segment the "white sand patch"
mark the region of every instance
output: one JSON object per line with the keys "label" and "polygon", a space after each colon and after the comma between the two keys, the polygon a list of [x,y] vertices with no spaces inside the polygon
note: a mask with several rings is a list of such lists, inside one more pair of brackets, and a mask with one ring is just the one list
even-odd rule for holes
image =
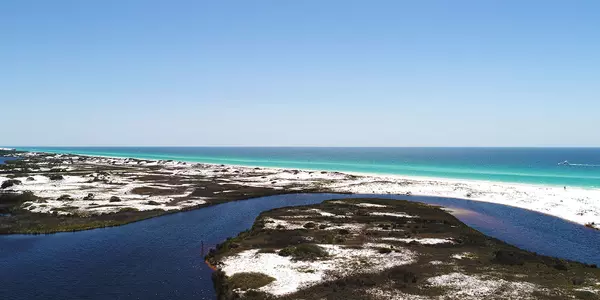
{"label": "white sand patch", "polygon": [[381,240],[386,241],[395,241],[407,243],[413,242],[417,242],[417,243],[426,245],[443,244],[452,244],[456,243],[454,241],[450,239],[432,238],[403,238],[387,237],[383,237],[385,238],[381,238]]}
{"label": "white sand patch", "polygon": [[327,187],[337,192],[364,194],[405,194],[459,198],[507,205],[527,209],[552,215],[581,224],[586,224],[594,222],[596,228],[600,229],[600,202],[595,200],[600,199],[600,188],[589,188],[567,187],[566,191],[563,187],[484,181],[402,176],[362,174],[352,180],[348,179],[334,182]]}
{"label": "white sand patch", "polygon": [[404,213],[399,213],[381,212],[371,212],[370,215],[377,216],[389,216],[401,218],[418,218],[418,216],[415,216]]}
{"label": "white sand patch", "polygon": [[352,232],[358,232],[364,230],[364,229],[366,225],[365,224],[353,223],[348,223],[344,224],[326,224],[328,227],[323,230],[337,230],[344,229],[348,230]]}
{"label": "white sand patch", "polygon": [[359,203],[354,205],[356,206],[368,208],[384,208],[388,206],[379,204],[372,203]]}
{"label": "white sand patch", "polygon": [[456,254],[452,255],[451,258],[460,260],[461,259],[469,259],[474,257],[474,254],[469,252],[462,252],[464,253]]}
{"label": "white sand patch", "polygon": [[368,231],[377,231],[394,232],[402,232],[406,231],[404,229],[394,228],[389,228],[389,229],[378,227],[371,227],[366,230]]}
{"label": "white sand patch", "polygon": [[396,246],[385,243],[377,243],[369,242],[371,243],[366,243],[362,245],[365,247],[372,248],[376,249],[383,248],[393,249],[397,247]]}
{"label": "white sand patch", "polygon": [[[25,177],[16,178],[23,183],[7,189],[13,191],[31,191],[45,203],[31,202],[25,203],[26,209],[38,213],[79,214],[84,214],[88,213],[97,214],[117,212],[124,208],[133,208],[141,211],[158,209],[163,210],[176,210],[206,203],[205,199],[195,198],[172,205],[166,205],[177,198],[189,196],[193,189],[188,190],[184,193],[165,196],[153,196],[139,195],[131,193],[134,188],[150,186],[134,182],[131,178],[108,175],[91,174],[94,176],[78,176],[64,175],[62,180],[50,180],[47,176],[37,175],[31,176],[34,180],[29,180]],[[112,202],[108,201],[114,196],[120,198],[120,202]],[[92,181],[95,177],[103,179],[100,181]],[[90,194],[94,196],[90,199],[84,200]],[[104,183],[105,179],[112,183]],[[70,198],[62,198],[67,194]]]}
{"label": "white sand patch", "polygon": [[392,287],[385,287],[384,289],[378,288],[373,288],[366,290],[366,293],[378,300],[426,300],[433,299],[428,297],[424,296],[409,294],[403,292]]}
{"label": "white sand patch", "polygon": [[[314,212],[322,216],[331,217],[336,217],[337,215],[332,213],[326,212],[322,210],[318,209],[310,209],[306,211]],[[344,216],[343,216],[341,217],[346,217]]]}
{"label": "white sand patch", "polygon": [[319,209],[310,209],[306,211],[308,211],[316,213],[322,216],[328,217],[339,218],[347,218],[351,216],[347,215],[339,215],[321,210]]}
{"label": "white sand patch", "polygon": [[287,215],[285,216],[279,216],[280,218],[289,219],[307,219],[314,217],[314,215]]}
{"label": "white sand patch", "polygon": [[350,205],[350,203],[340,200],[335,200],[331,201],[328,201],[328,203],[337,204],[341,204]]}
{"label": "white sand patch", "polygon": [[485,299],[490,296],[500,296],[505,299],[523,299],[537,289],[536,285],[526,282],[511,282],[498,278],[466,275],[461,273],[452,273],[434,277],[427,279],[427,283],[436,287],[442,287],[452,290],[445,295],[467,300],[476,299]]}
{"label": "white sand patch", "polygon": [[26,202],[30,211],[38,213],[52,213],[56,211],[59,215],[82,214],[90,213],[95,214],[114,213],[126,208],[133,208],[142,211],[159,209],[162,210],[178,210],[183,208],[206,204],[205,200],[199,198],[180,202],[178,205],[167,205],[171,199],[166,199],[154,198],[154,202],[159,204],[154,205],[148,204],[149,201],[145,199],[143,200],[129,198],[118,202],[111,202],[107,200],[79,200],[69,201],[47,200],[43,203],[33,202]]}
{"label": "white sand patch", "polygon": [[600,289],[599,289],[592,287],[580,287],[582,288],[573,289],[576,291],[591,292],[589,293],[599,294],[600,296]]}
{"label": "white sand patch", "polygon": [[270,218],[265,218],[264,223],[264,228],[267,229],[276,229],[289,230],[304,229],[303,225],[307,223],[308,222],[300,221],[290,221],[278,219]]}
{"label": "white sand patch", "polygon": [[359,270],[366,273],[379,271],[401,265],[414,263],[416,254],[406,248],[401,251],[382,254],[373,249],[359,249],[345,248],[338,245],[318,245],[325,249],[329,255],[328,259],[315,261],[294,261],[289,257],[283,257],[273,253],[258,253],[259,250],[246,250],[234,256],[228,257],[222,261],[221,268],[228,276],[243,272],[256,272],[265,274],[275,278],[275,281],[259,289],[259,290],[276,295],[283,295],[292,293],[309,286],[349,275],[355,273]]}

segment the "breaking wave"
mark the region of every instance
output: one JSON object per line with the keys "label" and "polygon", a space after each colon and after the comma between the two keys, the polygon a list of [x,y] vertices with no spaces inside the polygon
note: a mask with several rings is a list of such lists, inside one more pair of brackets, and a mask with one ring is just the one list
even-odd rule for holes
{"label": "breaking wave", "polygon": [[581,167],[600,167],[600,165],[598,164],[582,164],[572,163],[567,164],[570,166]]}

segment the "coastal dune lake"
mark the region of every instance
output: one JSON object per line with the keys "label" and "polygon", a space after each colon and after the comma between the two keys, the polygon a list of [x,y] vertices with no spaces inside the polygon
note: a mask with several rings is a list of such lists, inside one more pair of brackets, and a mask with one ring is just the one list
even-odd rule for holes
{"label": "coastal dune lake", "polygon": [[445,206],[454,211],[455,215],[465,223],[486,234],[522,248],[542,254],[596,264],[600,264],[600,232],[553,217],[534,212],[502,205],[458,199],[380,195],[298,194],[290,194],[226,203],[196,210],[167,215],[122,226],[77,232],[45,235],[12,235],[0,236],[0,299],[215,299],[211,278],[212,271],[204,262],[201,251],[203,242],[207,249],[250,227],[260,212],[278,207],[314,204],[328,199],[358,197],[405,199]]}

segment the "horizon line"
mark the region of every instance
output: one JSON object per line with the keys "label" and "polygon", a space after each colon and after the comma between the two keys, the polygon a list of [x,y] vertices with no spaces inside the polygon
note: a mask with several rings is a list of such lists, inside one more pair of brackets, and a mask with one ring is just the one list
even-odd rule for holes
{"label": "horizon line", "polygon": [[515,146],[300,146],[258,145],[179,145],[74,145],[60,146],[56,145],[52,146],[45,146],[37,145],[35,146],[0,146],[7,148],[600,148],[600,145],[594,146]]}

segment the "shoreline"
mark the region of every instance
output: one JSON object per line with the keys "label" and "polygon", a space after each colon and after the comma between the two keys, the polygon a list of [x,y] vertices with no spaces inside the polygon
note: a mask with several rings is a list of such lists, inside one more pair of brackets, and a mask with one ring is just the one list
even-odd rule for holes
{"label": "shoreline", "polygon": [[352,171],[347,171],[331,169],[284,167],[268,166],[257,164],[241,164],[222,162],[224,163],[207,162],[173,158],[141,158],[133,156],[121,155],[107,155],[81,154],[70,152],[51,152],[39,151],[19,150],[16,147],[17,151],[36,153],[41,153],[61,155],[70,155],[90,157],[115,158],[124,159],[128,158],[133,159],[152,161],[174,161],[214,166],[219,166],[223,165],[235,167],[248,168],[262,168],[282,171],[287,170],[292,170],[313,171],[318,172],[322,171],[360,176],[388,177],[390,178],[412,180],[445,181],[452,183],[459,183],[471,182],[478,183],[501,184],[524,186],[549,187],[558,188],[569,187],[567,188],[590,190],[600,190],[600,186],[587,186],[540,183],[526,183],[514,181],[491,180],[467,178],[445,177],[440,177],[421,175],[411,175],[387,173]]}
{"label": "shoreline", "polygon": [[[358,172],[344,172],[321,170],[301,169],[206,163],[180,160],[148,159],[142,159],[120,156],[103,156],[72,154],[65,154],[46,152],[36,152],[57,155],[67,155],[82,156],[91,158],[132,159],[155,162],[182,162],[194,165],[200,165],[214,168],[225,167],[246,171],[258,168],[267,171],[286,173],[296,171],[312,173],[316,172],[338,178],[331,178],[334,182],[328,186],[328,192],[346,194],[386,194],[409,195],[432,197],[441,197],[501,204],[537,212],[555,217],[588,227],[600,230],[600,204],[593,199],[600,199],[600,189],[596,188],[570,187],[566,188],[550,185],[541,185],[522,183],[511,183],[495,181],[451,179],[447,178],[395,175]],[[342,178],[349,177],[358,177],[355,181]],[[303,193],[302,189],[295,192]]]}
{"label": "shoreline", "polygon": [[[567,190],[554,186],[502,183],[502,182],[370,174],[355,172],[318,171],[269,167],[255,167],[170,160],[142,159],[114,156],[101,156],[39,152],[21,152],[14,154],[23,158],[24,163],[39,158],[50,161],[59,161],[62,167],[70,170],[63,181],[49,181],[38,173],[32,183],[22,177],[23,184],[8,188],[7,191],[25,191],[32,187],[34,192],[41,192],[41,198],[48,200],[41,205],[36,203],[35,209],[26,208],[32,212],[48,215],[58,210],[59,215],[74,205],[78,207],[74,214],[100,214],[112,212],[123,206],[130,207],[143,211],[156,209],[181,211],[183,207],[198,206],[208,203],[254,198],[256,194],[305,193],[315,192],[345,194],[384,195],[389,194],[449,198],[494,203],[537,212],[600,230],[600,203],[594,200],[600,198],[600,189],[571,188]],[[121,203],[109,203],[108,198],[91,203],[84,198],[87,193],[82,190],[95,187],[98,195],[108,197],[116,191],[125,201]],[[157,182],[135,179],[142,174],[162,177]],[[92,171],[98,168],[114,169],[117,173],[102,175]],[[73,199],[56,199],[64,194],[63,188],[69,191]],[[150,189],[143,194],[136,193],[136,188]],[[174,191],[167,195],[163,193],[165,188]],[[93,184],[88,179],[83,176],[94,176]],[[4,174],[0,179],[9,179],[11,175]],[[182,181],[176,180],[172,182],[173,177],[180,177]]]}

